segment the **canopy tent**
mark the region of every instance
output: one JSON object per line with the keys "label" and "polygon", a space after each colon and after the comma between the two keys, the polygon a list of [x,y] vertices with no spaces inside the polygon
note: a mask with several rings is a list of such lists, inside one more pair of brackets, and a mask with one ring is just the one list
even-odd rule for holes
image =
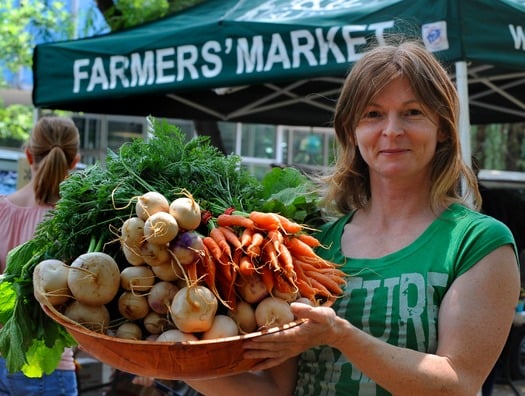
{"label": "canopy tent", "polygon": [[525,121],[525,0],[366,0],[358,1],[320,0],[315,2],[296,0],[210,0],[164,19],[130,29],[92,38],[38,45],[34,52],[34,80],[33,101],[36,107],[106,114],[138,115],[174,118],[296,125],[330,126],[334,105],[343,79],[351,66],[373,42],[383,42],[387,34],[403,32],[421,37],[429,49],[448,66],[462,99],[462,133],[468,133],[469,124]]}

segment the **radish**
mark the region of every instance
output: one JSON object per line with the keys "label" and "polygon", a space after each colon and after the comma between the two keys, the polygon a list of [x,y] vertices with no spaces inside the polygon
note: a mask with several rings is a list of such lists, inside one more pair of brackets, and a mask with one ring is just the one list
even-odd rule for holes
{"label": "radish", "polygon": [[118,338],[138,340],[142,340],[143,338],[142,330],[137,324],[130,322],[125,322],[118,327],[116,331],[115,336]]}
{"label": "radish", "polygon": [[291,310],[290,304],[281,298],[273,297],[267,297],[258,303],[255,309],[255,318],[259,328],[266,328],[284,325],[293,321],[294,320],[294,316]]}
{"label": "radish", "polygon": [[175,238],[179,231],[179,227],[175,218],[167,212],[157,212],[148,217],[144,226],[144,235],[146,240],[152,243],[161,245],[169,242]]}
{"label": "radish", "polygon": [[122,270],[120,274],[120,286],[125,290],[130,291],[134,293],[146,293],[151,289],[155,282],[155,276],[153,272],[149,266],[142,265],[140,266],[135,266],[127,267]]}
{"label": "radish", "polygon": [[235,321],[230,317],[226,315],[216,315],[209,330],[205,331],[202,335],[201,339],[205,340],[222,338],[239,335],[239,330]]}
{"label": "radish", "polygon": [[66,308],[64,312],[65,316],[91,330],[101,333],[105,333],[110,321],[110,315],[108,310],[105,305],[93,306],[87,305],[77,301],[72,301]]}
{"label": "radish", "polygon": [[218,301],[216,297],[209,288],[201,285],[187,286],[180,289],[175,295],[171,304],[170,314],[175,325],[178,329],[186,333],[205,332],[211,328],[218,306]]}
{"label": "radish", "polygon": [[165,331],[175,328],[173,324],[166,315],[162,315],[156,312],[152,311],[146,315],[143,321],[144,328],[151,334],[158,335]]}
{"label": "radish", "polygon": [[169,312],[169,308],[173,299],[175,295],[180,289],[174,284],[170,282],[166,281],[160,281],[155,283],[147,296],[148,303],[151,309],[155,312],[159,314],[165,314]]}
{"label": "radish", "polygon": [[150,191],[138,197],[138,199],[135,208],[136,213],[139,218],[146,220],[150,216],[156,213],[160,212],[164,212],[168,213],[170,204],[166,197],[160,193],[154,191]]}
{"label": "radish", "polygon": [[95,306],[107,304],[115,297],[118,292],[120,284],[120,271],[118,266],[114,259],[107,254],[100,252],[92,252],[83,254],[76,258],[70,266],[68,277],[68,286],[74,298],[83,304]]}
{"label": "radish", "polygon": [[124,318],[130,320],[134,320],[143,319],[150,312],[150,308],[148,304],[146,296],[133,294],[132,292],[124,291],[120,296],[118,300],[118,310]]}
{"label": "radish", "polygon": [[34,294],[37,301],[44,305],[49,304],[56,306],[64,303],[72,296],[68,286],[68,271],[69,267],[62,261],[55,259],[48,259],[42,261],[35,266],[33,274]]}
{"label": "radish", "polygon": [[257,330],[257,323],[255,319],[255,311],[253,307],[245,301],[240,300],[234,310],[228,310],[228,314],[236,323],[238,327],[242,333],[249,333],[253,332]]}
{"label": "radish", "polygon": [[180,264],[185,265],[189,265],[199,258],[200,255],[204,254],[204,247],[202,238],[196,231],[187,231],[178,234],[176,238],[170,243],[169,248]]}
{"label": "radish", "polygon": [[185,230],[194,230],[198,228],[201,222],[201,212],[199,204],[195,201],[189,192],[185,192],[186,196],[178,198],[171,202],[169,206],[169,212],[177,221],[180,227]]}
{"label": "radish", "polygon": [[186,333],[176,329],[172,329],[164,332],[159,335],[156,339],[156,341],[163,342],[176,342],[193,341],[197,341],[199,340],[197,336],[190,333]]}

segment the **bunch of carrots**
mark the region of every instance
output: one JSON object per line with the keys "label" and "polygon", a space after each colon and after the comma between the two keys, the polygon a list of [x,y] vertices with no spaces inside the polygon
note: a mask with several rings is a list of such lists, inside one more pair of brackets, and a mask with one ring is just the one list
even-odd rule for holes
{"label": "bunch of carrots", "polygon": [[317,305],[333,300],[342,293],[342,286],[345,282],[346,274],[333,263],[318,256],[314,249],[320,246],[320,242],[314,237],[306,232],[306,227],[276,213],[272,213],[253,211],[248,214],[239,214],[232,211],[218,215],[214,220],[208,220],[209,234],[203,237],[204,252],[188,273],[191,280],[196,281],[202,280],[218,297],[225,305],[232,309],[236,307],[239,297],[235,286],[244,278],[259,277],[270,295],[279,294],[305,298]]}

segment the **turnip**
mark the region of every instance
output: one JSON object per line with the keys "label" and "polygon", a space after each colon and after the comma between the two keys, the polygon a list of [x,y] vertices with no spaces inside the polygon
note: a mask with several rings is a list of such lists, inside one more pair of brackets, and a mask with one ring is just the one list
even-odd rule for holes
{"label": "turnip", "polygon": [[240,300],[234,310],[228,310],[228,314],[236,323],[238,327],[242,333],[249,333],[254,332],[257,328],[257,323],[255,319],[255,311],[253,307],[245,301]]}
{"label": "turnip", "polygon": [[185,230],[194,230],[199,227],[201,220],[201,212],[199,204],[195,201],[189,192],[186,192],[186,196],[178,198],[171,202],[169,206],[169,212],[177,221],[180,227]]}
{"label": "turnip", "polygon": [[218,301],[216,297],[209,288],[201,285],[194,285],[181,288],[174,297],[171,306],[170,313],[175,326],[180,330],[187,333],[204,332],[211,328],[218,306]]}
{"label": "turnip", "polygon": [[257,273],[253,274],[254,275],[240,277],[236,285],[237,290],[239,294],[243,300],[249,303],[257,303],[269,295],[268,290],[260,275]]}
{"label": "turnip", "polygon": [[150,291],[155,282],[155,276],[150,266],[142,265],[140,266],[133,266],[124,268],[121,272],[120,277],[120,284],[122,289],[136,293],[145,293]]}
{"label": "turnip", "polygon": [[66,308],[64,312],[65,316],[89,329],[100,333],[104,333],[109,325],[110,315],[108,310],[105,305],[93,306],[87,305],[77,301],[72,301]]}
{"label": "turnip", "polygon": [[143,338],[142,329],[135,323],[129,322],[125,322],[118,327],[116,331],[115,336],[118,338],[138,340],[142,340]]}
{"label": "turnip", "polygon": [[144,220],[138,217],[130,217],[124,222],[121,228],[121,241],[125,244],[136,246],[140,245],[144,238]]}
{"label": "turnip", "polygon": [[123,244],[122,246],[122,250],[123,252],[127,262],[131,265],[132,265],[136,266],[145,264],[145,260],[141,253],[141,251],[140,247],[136,246],[127,245]]}
{"label": "turnip", "polygon": [[72,296],[68,286],[68,273],[69,267],[62,261],[55,259],[48,259],[42,261],[35,266],[33,274],[34,295],[38,302],[45,305],[50,304],[56,306],[64,303]]}
{"label": "turnip", "polygon": [[169,242],[175,238],[179,231],[179,225],[173,216],[165,212],[157,212],[148,217],[144,226],[144,235],[146,240],[152,243],[161,245]]}
{"label": "turnip", "polygon": [[226,315],[219,315],[221,314],[215,316],[213,320],[212,325],[209,330],[206,331],[202,334],[201,339],[205,340],[222,338],[239,335],[239,329],[235,321],[230,317]]}
{"label": "turnip", "polygon": [[166,331],[162,333],[157,337],[156,341],[163,342],[176,342],[193,341],[197,341],[200,339],[195,335],[190,333],[186,333],[176,329],[172,329]]}
{"label": "turnip", "polygon": [[159,281],[153,285],[150,291],[147,296],[147,300],[149,305],[151,309],[157,313],[161,314],[165,314],[169,312],[169,308],[173,299],[175,295],[180,289],[174,284],[170,282],[166,281]]}
{"label": "turnip", "polygon": [[154,191],[150,191],[138,197],[135,209],[137,216],[145,221],[149,216],[159,212],[164,212],[168,213],[170,204],[166,197],[160,193]]}
{"label": "turnip", "polygon": [[162,315],[156,312],[152,311],[146,315],[143,321],[144,328],[151,334],[158,335],[165,331],[169,330],[174,328],[174,324],[170,321],[166,315]]}
{"label": "turnip", "polygon": [[199,258],[200,255],[204,254],[204,247],[202,238],[196,231],[188,231],[179,233],[175,239],[171,241],[169,248],[180,264],[185,265],[189,265]]}
{"label": "turnip", "polygon": [[70,267],[68,275],[68,286],[74,298],[80,302],[87,305],[97,306],[109,303],[117,295],[120,284],[120,271],[118,266],[114,259],[107,254],[100,252],[92,252],[83,254],[76,258]]}
{"label": "turnip", "polygon": [[284,325],[293,321],[294,320],[294,316],[291,310],[290,304],[281,298],[273,297],[267,297],[258,303],[255,309],[255,318],[259,328],[266,328]]}
{"label": "turnip", "polygon": [[156,277],[163,281],[175,281],[183,278],[184,276],[181,267],[174,262],[170,262],[169,264],[165,264],[157,266],[152,266],[151,268]]}
{"label": "turnip", "polygon": [[141,246],[140,251],[141,255],[145,263],[151,266],[157,266],[170,263],[171,255],[167,244],[155,244],[147,241]]}
{"label": "turnip", "polygon": [[150,312],[150,308],[148,304],[146,296],[133,294],[132,292],[124,291],[120,296],[118,300],[118,309],[121,315],[125,318],[129,320],[135,320],[142,319]]}

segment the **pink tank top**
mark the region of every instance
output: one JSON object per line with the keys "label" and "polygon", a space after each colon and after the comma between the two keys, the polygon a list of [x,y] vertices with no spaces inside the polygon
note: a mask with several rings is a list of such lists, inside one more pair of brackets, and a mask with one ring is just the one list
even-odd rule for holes
{"label": "pink tank top", "polygon": [[[10,250],[32,238],[37,225],[43,220],[46,214],[52,207],[50,206],[24,207],[20,207],[14,204],[3,196],[0,196],[0,273],[4,272],[6,264],[6,256]],[[75,370],[73,352],[71,348],[67,348],[62,355],[62,359],[57,369],[66,370]]]}

